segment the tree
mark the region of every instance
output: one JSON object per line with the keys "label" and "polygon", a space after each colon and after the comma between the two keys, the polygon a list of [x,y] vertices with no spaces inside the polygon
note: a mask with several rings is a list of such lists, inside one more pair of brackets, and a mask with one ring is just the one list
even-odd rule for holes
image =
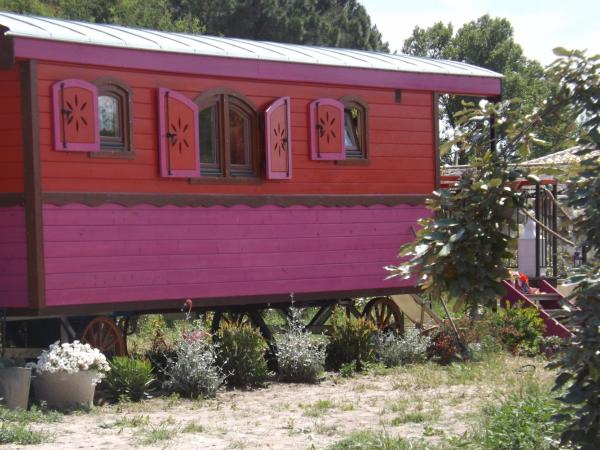
{"label": "tree", "polygon": [[302,44],[384,51],[388,51],[388,45],[382,41],[381,33],[371,23],[370,18],[363,6],[355,0],[179,0],[171,0],[175,10],[180,14],[189,13],[198,18],[208,34],[213,34],[252,39]]}
{"label": "tree", "polygon": [[[554,84],[544,76],[544,70],[539,62],[526,58],[520,45],[514,41],[512,24],[506,19],[493,17],[486,15],[466,24],[454,33],[452,24],[444,25],[441,21],[426,29],[415,28],[412,35],[404,43],[403,52],[414,55],[455,60],[483,67],[503,74],[503,99],[520,99],[524,114],[530,114],[536,105],[549,96],[555,88]],[[540,133],[540,143],[534,146],[533,157],[564,148],[567,144],[561,142],[565,133],[572,133],[574,128],[572,118],[550,117],[546,118],[547,124],[546,131]],[[471,102],[475,99],[458,96],[441,96],[441,114],[445,124],[449,129],[447,134],[451,138],[456,127],[456,113],[463,109],[463,102]],[[445,162],[466,163],[463,153],[459,152],[446,157]],[[550,144],[541,146],[541,140],[545,140]],[[560,133],[552,131],[560,127]]]}
{"label": "tree", "polygon": [[0,0],[0,9],[23,13],[29,13],[102,23],[110,23],[169,31],[191,32],[270,41],[381,51],[388,51],[388,44],[383,42],[381,34],[372,23],[365,9],[357,0],[114,0],[81,2],[77,0]]}
{"label": "tree", "polygon": [[573,294],[578,308],[571,312],[571,322],[576,324],[574,331],[575,335],[556,367],[560,368],[561,372],[556,381],[555,390],[567,388],[561,399],[569,406],[563,418],[568,424],[562,436],[564,442],[570,442],[583,449],[595,449],[600,441],[600,259],[600,170],[600,55],[588,59],[582,52],[569,52],[559,48],[562,59],[554,63],[549,69],[550,74],[560,82],[557,97],[565,99],[572,114],[576,114],[581,123],[579,141],[582,148],[580,152],[582,159],[573,177],[569,180],[567,193],[569,206],[578,213],[575,222],[576,230],[584,236],[586,245],[596,256],[596,260],[580,270],[570,281],[579,283]]}
{"label": "tree", "polygon": [[[431,217],[423,220],[415,241],[402,247],[400,255],[410,258],[397,266],[389,267],[393,276],[416,277],[421,288],[439,298],[453,298],[458,305],[471,310],[496,304],[497,295],[502,293],[501,281],[509,275],[504,260],[513,257],[514,242],[505,231],[515,226],[512,208],[524,208],[523,202],[512,181],[527,174],[526,169],[510,164],[529,154],[540,130],[548,117],[564,114],[570,117],[577,117],[580,123],[578,140],[584,158],[568,186],[568,204],[579,213],[575,221],[576,230],[586,236],[587,245],[600,256],[600,55],[588,58],[581,52],[558,49],[559,59],[545,70],[545,74],[556,86],[551,95],[528,115],[522,114],[520,102],[508,100],[497,104],[490,103],[463,111],[456,116],[458,131],[454,141],[463,149],[471,167],[451,189],[439,189],[427,205],[434,211]],[[600,438],[600,261],[596,260],[582,270],[573,280],[580,283],[574,294],[577,307],[572,313],[574,336],[558,365],[561,371],[556,381],[556,389],[566,389],[561,399],[567,405],[566,414],[560,418],[568,422],[562,439],[584,449],[596,448]],[[490,129],[494,125],[489,116],[496,116],[503,136],[493,150]]]}

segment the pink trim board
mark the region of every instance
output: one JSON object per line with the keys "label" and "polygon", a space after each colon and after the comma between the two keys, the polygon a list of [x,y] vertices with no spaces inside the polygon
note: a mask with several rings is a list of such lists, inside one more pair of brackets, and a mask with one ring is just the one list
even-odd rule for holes
{"label": "pink trim board", "polygon": [[192,298],[218,298],[299,293],[347,291],[410,286],[412,282],[398,279],[386,280],[384,266],[395,262],[399,246],[413,237],[410,226],[429,213],[424,206],[392,206],[315,207],[295,206],[285,208],[277,206],[189,207],[139,205],[132,208],[114,204],[92,207],[75,204],[61,206],[47,205],[43,206],[46,302],[48,306],[94,304]]}
{"label": "pink trim board", "polygon": [[279,62],[194,55],[172,54],[153,51],[124,49],[17,37],[14,41],[14,57],[47,61],[55,61],[96,66],[102,65],[121,68],[163,71],[168,67],[170,72],[187,74],[232,77],[241,77],[264,80],[295,81],[309,83],[325,83],[331,85],[342,85],[421,90],[480,96],[497,96],[502,94],[502,80],[498,78],[390,71]]}

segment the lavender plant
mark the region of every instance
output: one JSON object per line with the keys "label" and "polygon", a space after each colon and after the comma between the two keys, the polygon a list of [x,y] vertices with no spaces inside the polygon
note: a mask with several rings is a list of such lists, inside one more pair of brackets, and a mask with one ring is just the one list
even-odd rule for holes
{"label": "lavender plant", "polygon": [[226,379],[222,368],[218,365],[215,345],[205,332],[201,333],[194,333],[181,338],[177,343],[175,358],[168,360],[166,371],[167,379],[163,384],[164,388],[191,398],[204,397],[214,397]]}
{"label": "lavender plant", "polygon": [[324,371],[325,357],[325,345],[314,338],[310,332],[304,329],[300,319],[300,311],[294,307],[290,307],[290,314],[288,329],[277,340],[277,350],[276,354],[278,362],[279,372],[279,376],[282,381],[289,382],[293,382],[316,383],[319,379],[319,375]]}
{"label": "lavender plant", "polygon": [[421,362],[425,361],[427,357],[426,353],[431,341],[430,337],[422,335],[419,329],[415,328],[410,328],[402,335],[398,335],[392,332],[380,332],[375,335],[374,340],[374,346],[376,359],[387,367],[395,367],[400,365]]}

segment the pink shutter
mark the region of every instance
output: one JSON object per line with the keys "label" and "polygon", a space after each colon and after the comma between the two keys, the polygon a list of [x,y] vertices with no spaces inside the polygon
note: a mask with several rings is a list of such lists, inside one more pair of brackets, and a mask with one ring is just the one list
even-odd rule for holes
{"label": "pink shutter", "polygon": [[265,131],[266,153],[267,179],[292,179],[291,134],[290,111],[290,97],[283,97],[274,101],[265,111]]}
{"label": "pink shutter", "polygon": [[100,150],[100,143],[98,117],[98,95],[96,86],[86,81],[74,79],[66,79],[55,83],[52,86],[53,127],[54,135],[54,149],[60,151],[73,151],[94,152]]}
{"label": "pink shutter", "polygon": [[341,160],[345,159],[344,135],[344,108],[343,104],[336,100],[327,98],[321,98],[310,103],[309,107],[310,125],[310,137],[311,159],[316,160]]}
{"label": "pink shutter", "polygon": [[158,92],[159,120],[159,137],[160,171],[162,177],[200,177],[200,162],[198,112],[197,105],[183,95],[173,90],[161,88]]}

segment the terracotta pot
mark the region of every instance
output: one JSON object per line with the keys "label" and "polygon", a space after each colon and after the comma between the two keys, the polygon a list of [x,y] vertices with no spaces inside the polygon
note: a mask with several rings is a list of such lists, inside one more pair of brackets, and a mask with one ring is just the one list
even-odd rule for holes
{"label": "terracotta pot", "polygon": [[39,403],[43,402],[50,408],[63,409],[92,408],[95,388],[98,381],[98,371],[89,371],[82,371],[74,373],[60,372],[51,373],[45,372],[36,375],[33,379],[34,399]]}
{"label": "terracotta pot", "polygon": [[0,394],[1,402],[10,409],[21,409],[26,410],[28,406],[31,378],[31,369],[19,367],[0,368]]}

